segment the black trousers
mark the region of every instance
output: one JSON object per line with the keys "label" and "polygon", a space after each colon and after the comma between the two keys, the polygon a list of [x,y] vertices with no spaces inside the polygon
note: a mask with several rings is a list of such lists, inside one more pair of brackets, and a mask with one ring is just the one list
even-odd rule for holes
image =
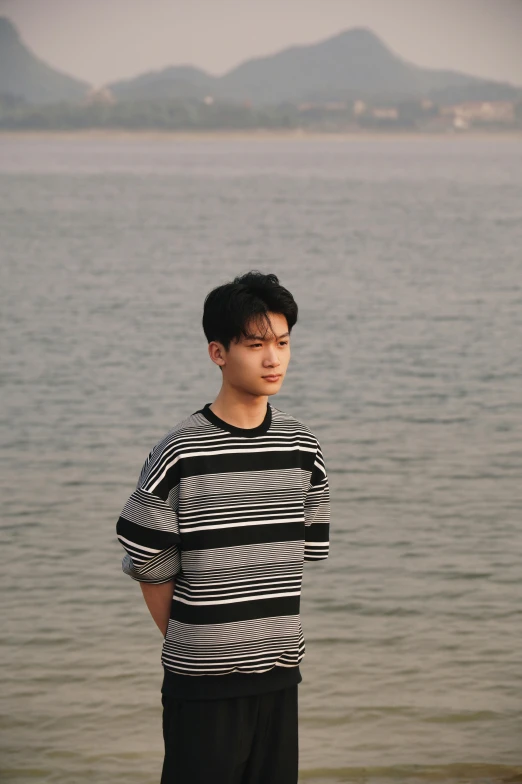
{"label": "black trousers", "polygon": [[298,784],[298,685],[287,688],[258,695],[210,700],[181,700],[162,694],[165,753],[161,784]]}

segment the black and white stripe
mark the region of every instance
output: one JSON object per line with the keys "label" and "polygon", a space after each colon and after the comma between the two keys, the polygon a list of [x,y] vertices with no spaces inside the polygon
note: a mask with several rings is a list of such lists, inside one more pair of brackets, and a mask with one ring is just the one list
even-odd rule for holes
{"label": "black and white stripe", "polygon": [[319,442],[308,428],[289,415],[268,404],[265,425],[248,432],[228,426],[209,411],[208,405],[177,425],[151,450],[142,468],[137,486],[125,504],[117,523],[117,536],[126,551],[122,570],[140,582],[163,583],[175,579],[169,625],[162,652],[163,666],[175,674],[192,675],[266,672],[274,667],[296,667],[304,657],[305,647],[299,612],[304,562],[328,558],[330,509],[328,479]]}

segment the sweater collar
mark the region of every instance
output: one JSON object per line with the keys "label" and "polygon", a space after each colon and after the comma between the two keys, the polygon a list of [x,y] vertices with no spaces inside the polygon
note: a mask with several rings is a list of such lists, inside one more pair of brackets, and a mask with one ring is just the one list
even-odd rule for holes
{"label": "sweater collar", "polygon": [[272,420],[272,412],[270,403],[267,400],[267,408],[265,416],[261,424],[253,428],[243,428],[237,427],[226,422],[217,416],[210,408],[210,403],[205,404],[200,413],[210,422],[217,427],[234,435],[242,437],[250,438],[266,434],[270,427]]}

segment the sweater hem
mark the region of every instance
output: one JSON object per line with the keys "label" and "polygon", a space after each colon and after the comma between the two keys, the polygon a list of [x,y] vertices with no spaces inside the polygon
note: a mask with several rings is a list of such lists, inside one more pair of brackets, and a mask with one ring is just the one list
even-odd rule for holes
{"label": "sweater hem", "polygon": [[205,675],[195,676],[179,674],[168,670],[164,665],[164,677],[161,692],[176,699],[195,700],[223,699],[260,694],[287,688],[298,684],[302,681],[302,677],[299,666],[276,666],[264,673],[247,673],[235,672],[225,675]]}

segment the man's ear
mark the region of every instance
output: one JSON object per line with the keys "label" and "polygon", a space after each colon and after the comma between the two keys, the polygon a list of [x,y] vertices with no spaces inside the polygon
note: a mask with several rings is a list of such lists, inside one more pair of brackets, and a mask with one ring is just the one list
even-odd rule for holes
{"label": "man's ear", "polygon": [[220,342],[216,341],[211,341],[208,345],[208,352],[211,359],[214,363],[221,367],[223,367],[226,363],[226,352],[223,346]]}

